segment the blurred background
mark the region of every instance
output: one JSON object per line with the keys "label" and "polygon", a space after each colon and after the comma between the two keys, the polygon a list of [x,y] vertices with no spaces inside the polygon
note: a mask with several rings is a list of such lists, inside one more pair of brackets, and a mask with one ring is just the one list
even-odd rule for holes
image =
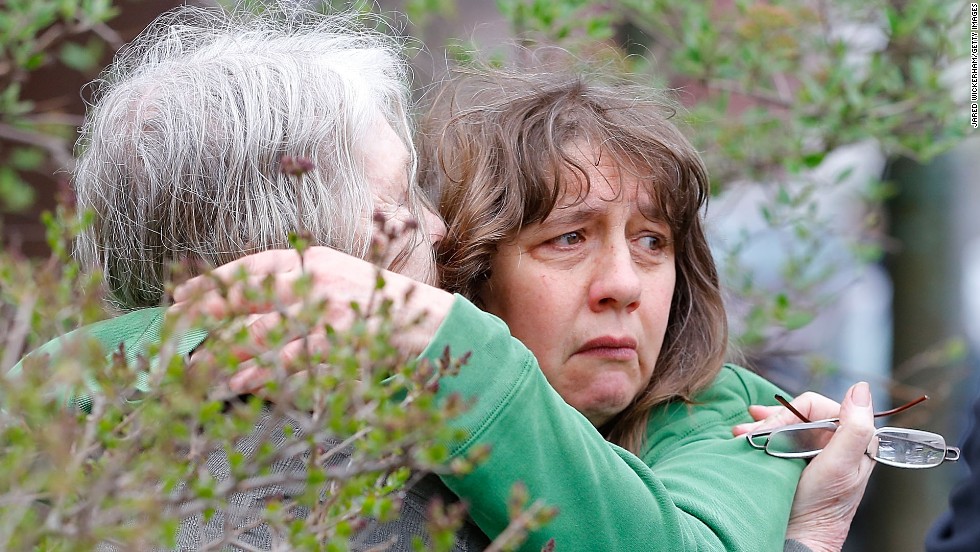
{"label": "blurred background", "polygon": [[[811,388],[838,399],[855,380],[871,381],[878,410],[927,394],[932,399],[886,423],[937,431],[957,445],[965,431],[972,401],[980,394],[980,144],[970,122],[970,3],[944,0],[719,0],[682,3],[658,0],[391,0],[375,2],[299,2],[314,9],[352,9],[384,16],[385,30],[405,38],[420,101],[453,65],[506,60],[520,65],[534,48],[557,46],[586,62],[671,91],[682,107],[677,114],[709,164],[714,194],[708,212],[711,239],[728,294],[733,346],[740,360],[795,394]],[[72,199],[67,174],[73,162],[73,144],[88,92],[85,86],[124,44],[160,13],[182,2],[171,0],[0,0],[0,242],[7,271],[16,263],[39,270],[53,250],[41,215]],[[921,472],[878,466],[848,542],[846,550],[922,551],[925,532],[946,506],[948,494],[967,469],[960,462]],[[17,293],[0,281],[2,302],[17,305]],[[226,10],[235,2],[191,2]],[[51,336],[31,336],[25,350]],[[13,326],[0,321],[0,333]]]}

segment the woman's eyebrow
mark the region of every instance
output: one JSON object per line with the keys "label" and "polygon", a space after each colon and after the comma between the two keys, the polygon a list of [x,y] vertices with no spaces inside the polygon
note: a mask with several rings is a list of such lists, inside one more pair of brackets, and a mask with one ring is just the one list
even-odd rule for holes
{"label": "woman's eyebrow", "polygon": [[583,203],[562,208],[555,208],[552,212],[546,219],[541,222],[541,226],[557,226],[576,225],[586,221],[595,215],[598,210]]}
{"label": "woman's eyebrow", "polygon": [[652,215],[655,215],[659,218],[665,218],[666,215],[664,211],[662,203],[649,195],[645,197],[640,198],[638,202],[638,208],[640,212]]}

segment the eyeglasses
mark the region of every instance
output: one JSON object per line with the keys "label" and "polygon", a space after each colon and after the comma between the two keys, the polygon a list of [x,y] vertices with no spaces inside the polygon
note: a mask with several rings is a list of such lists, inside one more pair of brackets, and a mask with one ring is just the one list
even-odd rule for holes
{"label": "eyeglasses", "polygon": [[[919,430],[893,427],[883,427],[876,430],[867,451],[868,456],[878,462],[895,467],[917,469],[935,467],[946,461],[958,461],[960,454],[957,447],[947,447],[944,438],[938,434]],[[776,394],[776,399],[804,422],[774,429],[746,434],[746,438],[750,445],[772,456],[783,458],[812,458],[821,452],[839,426],[839,418],[815,421],[810,421],[793,407],[785,398]],[[874,417],[888,416],[903,411],[928,399],[924,394],[917,399],[899,407],[874,414]]]}

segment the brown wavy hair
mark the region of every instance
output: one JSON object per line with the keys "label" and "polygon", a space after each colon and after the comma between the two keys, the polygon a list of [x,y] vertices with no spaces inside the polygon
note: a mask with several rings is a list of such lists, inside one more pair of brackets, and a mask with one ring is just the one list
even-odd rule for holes
{"label": "brown wavy hair", "polygon": [[566,149],[574,140],[585,140],[598,145],[603,155],[612,155],[624,170],[639,171],[646,189],[672,229],[677,276],[665,339],[650,382],[624,411],[599,429],[607,439],[637,454],[644,443],[649,412],[654,406],[672,400],[687,400],[712,382],[723,364],[727,340],[727,325],[716,268],[703,231],[701,213],[710,193],[706,167],[697,152],[671,120],[677,110],[660,93],[631,83],[578,73],[517,73],[498,70],[460,73],[438,91],[420,125],[420,182],[435,197],[449,230],[438,254],[444,288],[478,302],[479,291],[490,276],[490,262],[500,244],[513,240],[524,226],[542,221],[552,212],[563,191],[563,175],[580,174],[588,186],[587,172]]}

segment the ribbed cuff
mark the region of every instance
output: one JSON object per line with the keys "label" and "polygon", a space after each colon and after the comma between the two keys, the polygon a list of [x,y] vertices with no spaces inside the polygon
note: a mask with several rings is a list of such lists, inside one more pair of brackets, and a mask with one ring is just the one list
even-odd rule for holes
{"label": "ribbed cuff", "polygon": [[793,539],[789,539],[784,542],[783,552],[812,552],[812,550],[808,547],[802,543]]}

